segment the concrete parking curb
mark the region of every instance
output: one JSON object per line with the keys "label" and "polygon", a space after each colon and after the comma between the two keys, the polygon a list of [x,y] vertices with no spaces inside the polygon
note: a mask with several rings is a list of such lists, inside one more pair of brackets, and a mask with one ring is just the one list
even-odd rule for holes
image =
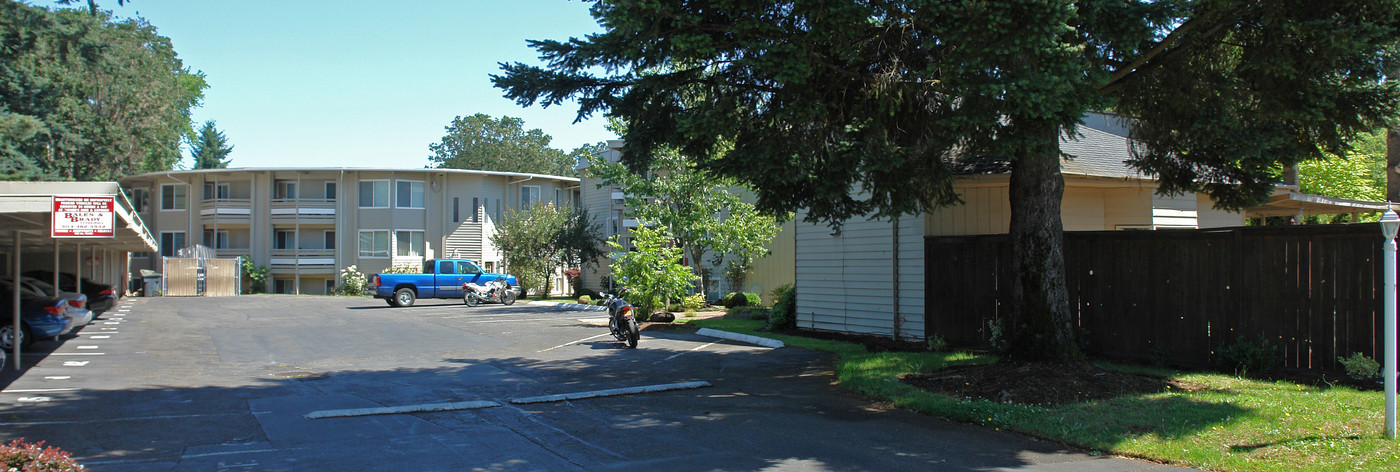
{"label": "concrete parking curb", "polygon": [[701,381],[644,386],[561,394],[522,398],[510,400],[511,404],[524,404],[554,402],[610,396],[660,392],[674,390],[702,388],[711,386],[709,382]]}
{"label": "concrete parking curb", "polygon": [[786,345],[782,342],[777,340],[755,336],[712,329],[708,328],[702,328],[695,333],[699,335],[747,343],[772,348],[781,348]]}
{"label": "concrete parking curb", "polygon": [[364,408],[358,409],[327,410],[311,412],[303,416],[307,419],[315,419],[393,414],[428,412],[436,412],[499,407],[499,403],[492,401],[469,401],[465,402],[441,403],[432,404],[411,405],[396,407]]}

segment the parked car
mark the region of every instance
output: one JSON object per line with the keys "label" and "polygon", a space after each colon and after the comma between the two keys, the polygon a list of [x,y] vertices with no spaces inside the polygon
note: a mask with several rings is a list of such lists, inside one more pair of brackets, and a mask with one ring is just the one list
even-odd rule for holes
{"label": "parked car", "polygon": [[22,286],[20,298],[21,302],[20,333],[14,331],[13,294],[13,285],[6,283],[0,283],[0,349],[12,350],[17,338],[20,346],[25,347],[32,345],[36,339],[47,338],[54,338],[71,328],[72,319],[63,313],[67,304],[64,300],[51,297],[38,297],[26,292]]}
{"label": "parked car", "polygon": [[[87,296],[76,292],[63,292],[55,291],[52,285],[44,281],[28,277],[22,277],[22,288],[31,291],[36,295],[44,297],[54,297],[64,300],[66,304],[64,314],[70,317],[73,321],[65,333],[86,325],[90,323],[94,317],[93,313],[87,309]],[[8,278],[0,277],[0,281],[8,282]]]}
{"label": "parked car", "polygon": [[[81,293],[87,296],[87,309],[91,310],[95,316],[103,313],[115,305],[118,294],[111,285],[100,283],[83,278]],[[76,292],[78,278],[70,273],[59,273],[59,288],[63,291]],[[54,278],[53,271],[36,270],[22,273],[23,276],[51,282]]]}

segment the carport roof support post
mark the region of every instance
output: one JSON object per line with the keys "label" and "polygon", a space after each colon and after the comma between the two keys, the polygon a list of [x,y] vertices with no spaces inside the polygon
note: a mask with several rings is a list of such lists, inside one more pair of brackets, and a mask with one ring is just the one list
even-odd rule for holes
{"label": "carport roof support post", "polygon": [[11,280],[16,281],[11,285],[13,290],[11,294],[13,331],[12,344],[12,354],[14,370],[21,371],[21,337],[22,333],[21,320],[20,285],[20,265],[22,260],[21,245],[21,232],[13,229],[13,256],[11,260],[12,269]]}

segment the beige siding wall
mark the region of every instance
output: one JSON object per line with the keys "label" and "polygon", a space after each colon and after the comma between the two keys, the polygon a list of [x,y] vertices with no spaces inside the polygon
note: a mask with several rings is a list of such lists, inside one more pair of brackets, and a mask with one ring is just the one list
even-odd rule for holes
{"label": "beige siding wall", "polygon": [[1245,218],[1243,214],[1235,212],[1213,209],[1214,202],[1208,195],[1202,194],[1197,195],[1198,228],[1204,228],[1235,227],[1245,225]]}
{"label": "beige siding wall", "polygon": [[1103,190],[1105,210],[1105,222],[1103,230],[1108,230],[1132,228],[1149,228],[1152,223],[1152,199],[1151,190],[1139,187],[1128,188],[1108,188]]}
{"label": "beige siding wall", "polygon": [[1000,234],[1008,232],[1010,213],[1007,189],[1004,184],[999,186],[959,186],[958,191],[965,204],[941,208],[930,213],[925,217],[926,223],[925,232],[930,235],[944,236],[953,235]]}
{"label": "beige siding wall", "polygon": [[1105,229],[1105,197],[1103,188],[1071,186],[1067,184],[1063,197],[1061,212],[1064,231],[1095,231]]}
{"label": "beige siding wall", "polygon": [[791,220],[782,224],[779,231],[769,246],[771,253],[755,262],[754,267],[748,277],[742,291],[757,293],[761,296],[764,304],[771,306],[774,302],[770,292],[782,284],[795,284],[795,270],[796,228],[797,222]]}
{"label": "beige siding wall", "polygon": [[[798,327],[895,337],[908,340],[923,339],[924,291],[923,287],[924,223],[920,218],[906,218],[899,223],[897,242],[892,222],[858,218],[847,222],[839,233],[824,225],[797,223],[795,234],[795,280],[797,288],[797,321]],[[894,287],[898,279],[898,298]]]}

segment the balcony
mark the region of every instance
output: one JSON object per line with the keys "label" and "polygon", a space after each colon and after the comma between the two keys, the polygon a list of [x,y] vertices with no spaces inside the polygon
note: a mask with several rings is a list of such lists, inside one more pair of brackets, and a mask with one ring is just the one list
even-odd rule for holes
{"label": "balcony", "polygon": [[201,221],[205,224],[241,224],[246,225],[250,223],[251,213],[251,203],[249,199],[224,199],[205,199],[200,202],[200,213]]}
{"label": "balcony", "polygon": [[271,204],[271,223],[276,224],[335,224],[336,216],[336,201],[332,199],[272,199]]}
{"label": "balcony", "polygon": [[272,249],[269,264],[272,273],[285,274],[295,273],[308,274],[332,274],[335,270],[335,249]]}

